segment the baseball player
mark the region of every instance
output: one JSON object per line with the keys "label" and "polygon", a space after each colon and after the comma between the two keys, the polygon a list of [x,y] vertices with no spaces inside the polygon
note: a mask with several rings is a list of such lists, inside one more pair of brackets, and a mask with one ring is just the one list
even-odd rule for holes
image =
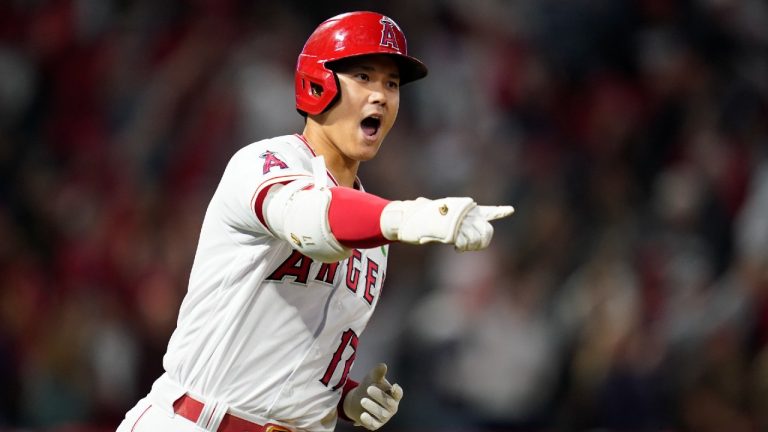
{"label": "baseball player", "polygon": [[452,244],[459,251],[487,248],[494,230],[488,221],[512,214],[510,206],[480,206],[467,197],[389,201],[366,192],[356,175],[361,162],[372,159],[395,121],[399,105],[399,86],[426,76],[427,68],[408,53],[404,34],[392,19],[374,12],[352,12],[324,21],[309,37],[297,61],[295,81],[296,108],[307,119],[303,133],[267,139],[243,147],[230,160],[206,211],[186,296],[180,308],[178,322],[163,360],[165,373],[157,379],[148,395],[126,414],[118,432],[165,431],[333,431],[339,416],[371,430],[378,429],[396,413],[404,390],[386,379],[387,365],[379,364],[358,383],[349,378],[359,339],[380,298],[387,270],[387,250],[389,242]]}

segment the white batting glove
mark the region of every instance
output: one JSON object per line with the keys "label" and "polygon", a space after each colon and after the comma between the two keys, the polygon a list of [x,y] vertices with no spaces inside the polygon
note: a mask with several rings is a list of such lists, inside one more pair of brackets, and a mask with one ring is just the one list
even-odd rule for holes
{"label": "white batting glove", "polygon": [[478,206],[473,199],[466,197],[432,200],[421,198],[405,201],[392,201],[383,209],[380,224],[384,238],[412,244],[422,244],[430,242],[439,242],[454,245],[457,250],[462,251],[483,249],[488,246],[493,235],[493,228],[489,221],[512,215],[514,208],[510,206]]}
{"label": "white batting glove", "polygon": [[403,395],[403,389],[397,384],[392,385],[385,378],[387,367],[385,363],[380,363],[369,372],[358,386],[348,393],[343,404],[344,413],[352,420],[356,426],[362,426],[369,430],[376,430],[389,421],[398,409],[399,403]]}
{"label": "white batting glove", "polygon": [[469,211],[460,224],[454,245],[455,249],[461,251],[469,251],[480,250],[488,247],[492,238],[494,231],[493,226],[488,222],[508,216],[514,212],[514,208],[510,206],[475,206]]}

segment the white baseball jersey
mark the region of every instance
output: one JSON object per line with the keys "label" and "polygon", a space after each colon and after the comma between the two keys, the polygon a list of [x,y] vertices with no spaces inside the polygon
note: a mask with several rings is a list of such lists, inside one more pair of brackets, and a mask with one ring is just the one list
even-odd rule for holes
{"label": "white baseball jersey", "polygon": [[260,141],[246,146],[233,156],[207,209],[190,278],[188,292],[181,306],[176,329],[171,338],[163,363],[168,376],[194,395],[228,404],[233,412],[250,419],[274,420],[301,430],[330,431],[335,427],[337,403],[353,362],[358,341],[378,301],[386,271],[387,246],[364,250],[354,250],[351,258],[330,265],[316,262],[292,249],[291,244],[272,236],[261,209],[267,186],[312,175],[311,159],[316,155],[299,134]]}

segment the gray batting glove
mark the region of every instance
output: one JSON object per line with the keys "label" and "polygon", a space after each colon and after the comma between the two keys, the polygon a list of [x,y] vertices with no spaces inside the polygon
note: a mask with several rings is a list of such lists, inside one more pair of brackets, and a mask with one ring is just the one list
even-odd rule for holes
{"label": "gray batting glove", "polygon": [[399,403],[403,395],[403,389],[397,384],[390,384],[385,377],[387,370],[386,364],[380,363],[369,372],[358,386],[348,393],[343,404],[344,413],[352,420],[356,426],[362,426],[369,430],[377,430],[391,419],[398,410]]}

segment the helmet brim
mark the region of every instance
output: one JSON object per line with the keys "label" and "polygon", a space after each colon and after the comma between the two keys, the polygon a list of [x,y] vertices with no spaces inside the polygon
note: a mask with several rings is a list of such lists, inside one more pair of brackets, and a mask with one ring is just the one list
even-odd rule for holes
{"label": "helmet brim", "polygon": [[400,55],[393,55],[393,56],[398,64],[400,71],[400,83],[401,85],[427,77],[428,71],[427,66],[419,60],[413,57]]}
{"label": "helmet brim", "polygon": [[350,56],[341,59],[329,61],[325,63],[325,67],[337,73],[337,66],[351,59],[357,59],[369,56],[383,55],[391,57],[396,63],[398,67],[400,76],[400,86],[426,77],[428,73],[428,69],[424,63],[413,57],[400,54],[380,53],[375,53],[371,54],[367,53],[358,55]]}

